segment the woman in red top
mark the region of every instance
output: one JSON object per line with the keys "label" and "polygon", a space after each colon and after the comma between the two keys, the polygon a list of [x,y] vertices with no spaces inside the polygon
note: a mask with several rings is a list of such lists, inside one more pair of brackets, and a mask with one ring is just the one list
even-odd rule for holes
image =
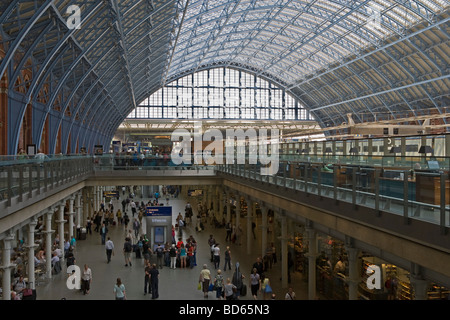
{"label": "woman in red top", "polygon": [[181,247],[181,245],[185,245],[184,244],[182,240],[182,238],[178,238],[178,241],[176,245],[179,250]]}

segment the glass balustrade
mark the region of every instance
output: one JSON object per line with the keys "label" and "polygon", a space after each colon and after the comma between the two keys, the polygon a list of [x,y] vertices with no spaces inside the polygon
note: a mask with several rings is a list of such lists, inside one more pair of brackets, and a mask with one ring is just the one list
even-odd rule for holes
{"label": "glass balustrade", "polygon": [[[262,169],[270,165],[262,165],[259,157],[246,155],[242,160],[245,164],[240,163],[237,159],[227,159],[225,155],[215,155],[216,163],[207,164],[207,157],[203,158],[199,155],[184,155],[182,163],[177,159],[152,156],[146,157],[104,155],[98,156],[63,156],[59,155],[47,156],[40,159],[15,156],[0,156],[0,201],[7,201],[10,205],[12,197],[19,197],[19,201],[24,194],[43,188],[52,188],[69,182],[78,177],[87,176],[100,171],[104,174],[114,170],[144,170],[170,172],[176,170],[185,172],[193,175],[212,174],[220,172],[305,192],[376,209],[402,215],[407,219],[419,219],[440,225],[444,228],[449,227],[450,191],[449,169],[450,158],[442,157],[343,156],[303,155],[280,154],[278,158],[278,167],[273,169],[273,175],[262,174]],[[232,160],[234,164],[226,164]]]}

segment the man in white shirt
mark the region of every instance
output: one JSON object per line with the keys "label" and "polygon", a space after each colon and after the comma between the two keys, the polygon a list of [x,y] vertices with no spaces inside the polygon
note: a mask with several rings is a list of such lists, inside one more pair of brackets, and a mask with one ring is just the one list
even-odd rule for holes
{"label": "man in white shirt", "polygon": [[133,218],[136,213],[136,203],[132,200],[130,203],[130,204],[131,207]]}
{"label": "man in white shirt", "polygon": [[112,241],[109,236],[108,239],[105,244],[106,253],[107,257],[107,262],[108,264],[111,260],[111,255],[113,254],[114,246],[113,241]]}
{"label": "man in white shirt", "polygon": [[92,272],[90,268],[89,268],[87,264],[85,264],[84,269],[82,272],[82,286],[83,294],[88,294],[90,290],[90,285],[92,281]]}
{"label": "man in white shirt", "polygon": [[216,269],[220,267],[220,250],[219,245],[217,242],[214,246],[213,250],[214,260],[215,269]]}

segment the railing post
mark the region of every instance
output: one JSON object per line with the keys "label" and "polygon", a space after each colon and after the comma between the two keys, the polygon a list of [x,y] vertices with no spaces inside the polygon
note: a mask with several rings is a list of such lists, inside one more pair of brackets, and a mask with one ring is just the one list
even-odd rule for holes
{"label": "railing post", "polygon": [[12,178],[13,173],[12,166],[8,166],[7,169],[7,206],[9,207],[11,206],[12,190],[12,184],[13,176]]}
{"label": "railing post", "polygon": [[[353,166],[352,173],[352,203],[355,208],[356,206],[356,169],[358,168],[354,167]],[[347,169],[348,171],[348,168]]]}
{"label": "railing post", "polygon": [[293,162],[293,188],[296,192],[296,182],[298,162]]}
{"label": "railing post", "polygon": [[446,233],[446,227],[445,223],[446,219],[446,180],[445,173],[441,172],[440,175],[440,226],[441,234],[445,235]]}
{"label": "railing post", "polygon": [[19,165],[18,167],[19,171],[19,189],[18,187],[19,202],[22,202],[23,200],[23,167],[24,167],[23,165]]}
{"label": "railing post", "polygon": [[55,165],[52,163],[51,162],[50,169],[50,176],[51,188],[55,187],[54,186],[55,178]]}
{"label": "railing post", "polygon": [[405,224],[409,224],[408,209],[409,204],[408,203],[408,171],[404,171],[403,184],[403,213]]}
{"label": "railing post", "polygon": [[36,167],[36,173],[37,189],[37,194],[40,194],[40,185],[41,185],[40,181],[41,177],[40,179],[41,173],[40,175],[41,171],[41,164],[37,164]]}
{"label": "railing post", "polygon": [[48,179],[47,174],[48,176],[48,167],[49,163],[45,161],[43,163],[44,172],[44,176],[43,180],[44,184],[44,192],[47,192]]}
{"label": "railing post", "polygon": [[32,196],[33,184],[33,164],[29,164],[27,165],[29,178],[28,181],[28,188],[29,198],[33,197]]}
{"label": "railing post", "polygon": [[375,169],[374,174],[374,178],[375,180],[374,185],[375,203],[375,208],[377,216],[380,216],[381,213],[379,208],[380,206],[380,171],[379,169]]}
{"label": "railing post", "polygon": [[337,192],[338,194],[337,186],[337,182],[338,178],[337,173],[338,173],[337,168],[335,165],[333,168],[333,196],[336,203],[337,201]]}
{"label": "railing post", "polygon": [[318,192],[318,196],[321,197],[321,166],[319,166],[321,165],[317,166],[317,171],[318,169],[317,176],[317,184]]}
{"label": "railing post", "polygon": [[304,190],[306,193],[307,196],[308,194],[308,163],[305,163],[304,166]]}

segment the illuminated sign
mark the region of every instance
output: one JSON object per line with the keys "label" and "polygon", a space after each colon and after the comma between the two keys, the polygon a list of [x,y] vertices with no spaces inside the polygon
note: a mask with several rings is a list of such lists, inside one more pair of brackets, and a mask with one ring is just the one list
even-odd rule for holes
{"label": "illuminated sign", "polygon": [[170,206],[149,206],[147,207],[146,208],[146,216],[150,217],[165,216],[171,216],[172,214],[172,207]]}

